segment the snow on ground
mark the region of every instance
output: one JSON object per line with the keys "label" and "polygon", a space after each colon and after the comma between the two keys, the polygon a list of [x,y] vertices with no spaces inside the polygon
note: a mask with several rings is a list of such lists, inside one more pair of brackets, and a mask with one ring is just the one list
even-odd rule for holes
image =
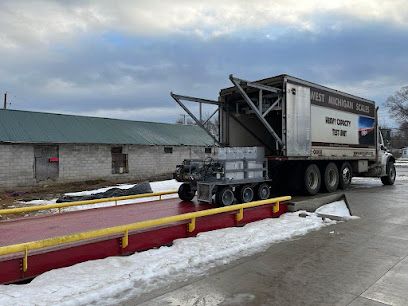
{"label": "snow on ground", "polygon": [[[406,160],[402,160],[400,159],[395,163],[397,176],[396,177],[396,182],[404,182],[404,183],[408,181],[408,159]],[[380,178],[366,177],[353,177],[352,181],[352,185],[362,185],[377,186],[381,186],[382,184]]]}
{"label": "snow on ground", "polygon": [[320,207],[315,211],[317,213],[329,215],[333,215],[341,217],[347,217],[351,216],[350,212],[344,200],[339,200],[341,201],[336,201]]}
{"label": "snow on ground", "polygon": [[358,185],[362,184],[367,185],[382,185],[380,178],[366,177],[353,177],[352,180],[352,186],[354,185]]}
{"label": "snow on ground", "polygon": [[[0,305],[85,305],[89,304],[108,305],[116,304],[128,299],[133,298],[178,281],[185,281],[194,276],[202,275],[211,268],[223,265],[239,258],[263,251],[272,244],[297,237],[337,222],[327,219],[323,220],[313,213],[306,217],[299,217],[299,212],[294,213],[287,213],[276,219],[266,219],[248,224],[243,227],[228,228],[199,234],[195,237],[176,240],[171,247],[163,247],[139,253],[126,257],[111,257],[104,259],[85,262],[69,267],[50,271],[39,276],[30,283],[22,285],[0,285]],[[328,208],[337,213],[339,209]]]}
{"label": "snow on ground", "polygon": [[[353,177],[352,180],[352,186],[355,185],[362,185],[377,186],[381,186],[383,185],[380,178],[372,177]],[[408,176],[404,174],[399,174],[397,169],[396,183],[397,182],[404,182],[408,181]]]}
{"label": "snow on ground", "polygon": [[405,159],[400,158],[402,159],[397,159],[395,163],[396,166],[408,167],[408,159],[403,158]]}
{"label": "snow on ground", "polygon": [[344,200],[339,200],[341,201],[336,201],[320,207],[314,212],[317,214],[336,216],[341,217],[346,220],[350,219],[359,218],[355,216],[352,216],[348,207]]}
{"label": "snow on ground", "polygon": [[56,203],[56,201],[57,199],[46,200],[42,200],[38,199],[39,200],[23,201],[17,201],[17,203],[27,204],[32,205],[41,205],[52,204]]}
{"label": "snow on ground", "polygon": [[[166,180],[162,181],[150,182],[150,185],[153,191],[153,192],[157,192],[173,190],[177,190],[181,183],[180,183],[175,180]],[[128,189],[134,186],[134,184],[120,184],[118,185],[110,186],[102,188],[71,193],[67,193],[64,195],[75,196],[89,195],[93,194],[107,191],[108,189],[113,188]],[[106,202],[90,205],[76,206],[64,208],[64,211],[71,211],[111,206],[115,205],[115,202]],[[149,201],[158,200],[158,197],[148,197],[139,199],[133,199],[120,201],[116,204],[120,205],[136,203]],[[57,203],[55,198],[50,200],[35,200],[24,202],[18,202],[26,205],[44,205]],[[162,198],[173,198],[178,197],[178,194],[163,195]]]}

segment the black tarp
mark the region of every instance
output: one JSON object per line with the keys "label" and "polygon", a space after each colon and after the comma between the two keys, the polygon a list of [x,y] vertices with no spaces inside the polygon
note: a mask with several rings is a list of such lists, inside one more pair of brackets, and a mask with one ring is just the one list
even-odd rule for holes
{"label": "black tarp", "polygon": [[148,193],[152,193],[153,192],[149,183],[148,182],[145,182],[134,185],[133,187],[127,189],[115,188],[108,189],[107,191],[93,194],[89,195],[79,196],[63,196],[57,199],[57,203],[80,201],[99,199],[106,198],[125,196],[132,195]]}

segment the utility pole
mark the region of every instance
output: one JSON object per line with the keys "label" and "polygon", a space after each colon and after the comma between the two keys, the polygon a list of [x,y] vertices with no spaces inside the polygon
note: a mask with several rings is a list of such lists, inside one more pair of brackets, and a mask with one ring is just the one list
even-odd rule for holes
{"label": "utility pole", "polygon": [[5,92],[4,95],[4,109],[7,109],[7,92]]}

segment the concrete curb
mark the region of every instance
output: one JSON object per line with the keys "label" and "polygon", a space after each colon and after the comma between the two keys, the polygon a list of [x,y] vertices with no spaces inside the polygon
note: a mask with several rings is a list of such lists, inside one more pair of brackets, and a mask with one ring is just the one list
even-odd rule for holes
{"label": "concrete curb", "polygon": [[335,201],[344,200],[350,212],[350,216],[352,213],[350,207],[345,194],[343,192],[337,193],[326,195],[320,195],[312,197],[304,198],[298,199],[300,200],[294,199],[288,203],[288,211],[293,212],[301,210],[305,210],[308,212],[315,212],[316,209],[322,206],[330,203]]}

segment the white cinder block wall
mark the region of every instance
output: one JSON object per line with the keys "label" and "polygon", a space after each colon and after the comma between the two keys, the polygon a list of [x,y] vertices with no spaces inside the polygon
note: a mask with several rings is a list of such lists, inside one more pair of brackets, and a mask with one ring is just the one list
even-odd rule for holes
{"label": "white cinder block wall", "polygon": [[82,181],[86,180],[109,178],[112,174],[111,146],[105,145],[85,145],[63,144],[59,146],[59,175],[58,182],[65,182]]}
{"label": "white cinder block wall", "polygon": [[168,146],[173,148],[173,153],[164,153],[164,146],[123,145],[123,153],[128,153],[128,163],[129,173],[119,174],[112,174],[112,166],[111,147],[121,145],[94,145],[59,144],[59,177],[54,181],[37,182],[35,178],[34,167],[34,145],[26,144],[0,144],[0,189],[10,189],[18,187],[30,187],[45,184],[75,182],[100,179],[117,181],[136,180],[146,180],[158,178],[170,178],[175,169],[176,165],[181,163],[183,159],[192,158],[204,158],[213,154],[205,154],[205,147],[179,146]]}
{"label": "white cinder block wall", "polygon": [[0,188],[5,188],[26,186],[30,186],[36,184],[34,176],[34,150],[32,145],[18,144],[6,144],[4,145],[0,145]]}

